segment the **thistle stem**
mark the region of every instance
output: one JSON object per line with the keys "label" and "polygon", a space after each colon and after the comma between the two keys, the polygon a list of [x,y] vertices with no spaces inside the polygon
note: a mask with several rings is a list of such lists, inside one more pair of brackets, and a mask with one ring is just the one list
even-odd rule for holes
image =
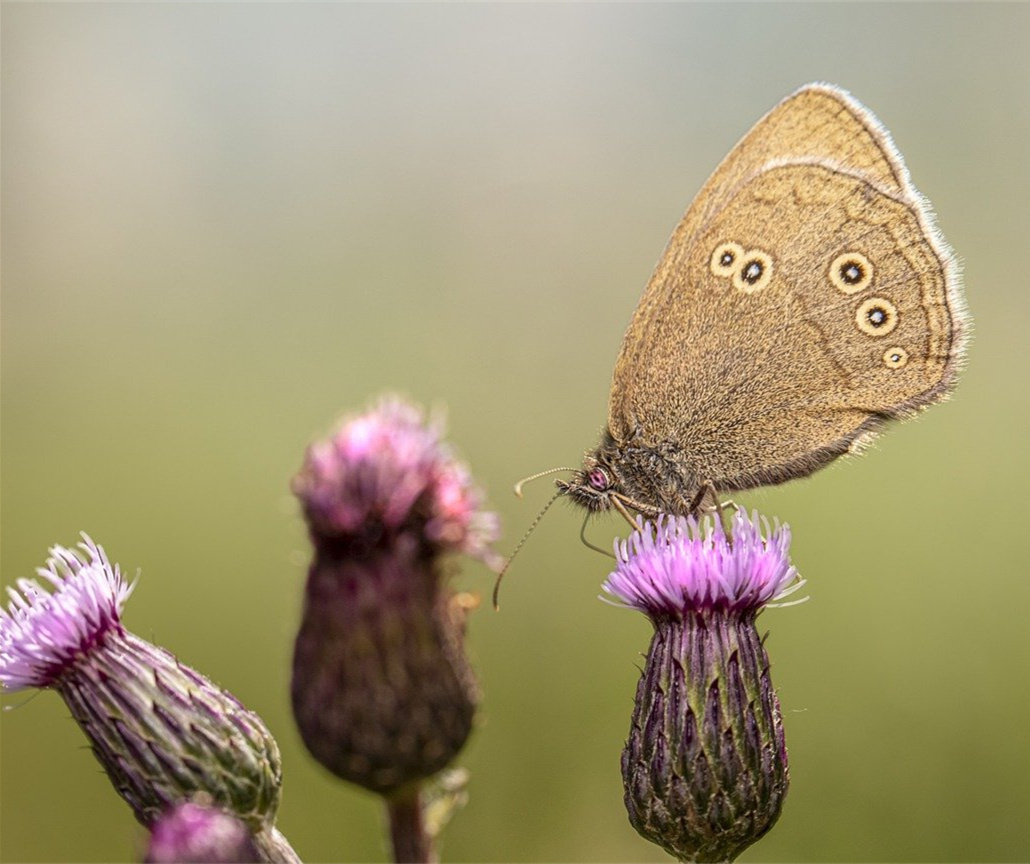
{"label": "thistle stem", "polygon": [[416,784],[403,788],[385,798],[390,827],[390,834],[395,864],[437,864],[438,860],[433,839],[427,830],[424,818],[420,784]]}

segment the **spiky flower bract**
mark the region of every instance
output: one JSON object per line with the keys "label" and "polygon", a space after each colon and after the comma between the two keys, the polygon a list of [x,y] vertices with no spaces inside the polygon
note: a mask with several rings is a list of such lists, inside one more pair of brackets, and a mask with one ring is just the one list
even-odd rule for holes
{"label": "spiky flower bract", "polygon": [[[273,834],[282,781],[278,746],[263,722],[232,695],[157,646],[130,633],[121,622],[122,607],[132,588],[98,545],[84,535],[79,552],[55,545],[45,567],[37,571],[50,590],[38,581],[23,579],[9,590],[10,606],[0,613],[0,681],[7,692],[33,687],[58,691],[89,740],[94,753],[116,789],[142,823],[148,826],[174,805],[199,793],[244,821],[260,846]],[[278,854],[270,860],[292,860]]]}
{"label": "spiky flower bract", "polygon": [[789,530],[738,510],[728,537],[719,520],[663,516],[655,523],[638,522],[638,530],[616,546],[616,567],[603,587],[608,594],[648,615],[655,628],[637,691],[630,731],[622,756],[625,801],[630,820],[639,833],[682,861],[731,861],[772,827],[780,814],[789,779],[780,705],[769,677],[769,663],[755,617],[768,603],[786,596],[802,584],[788,557]]}
{"label": "spiky flower bract", "polygon": [[420,408],[396,398],[385,398],[364,413],[344,419],[329,437],[312,445],[292,486],[306,517],[314,553],[307,580],[303,616],[295,646],[292,684],[293,714],[310,753],[337,776],[388,797],[398,861],[428,856],[426,848],[399,849],[397,832],[416,843],[423,834],[417,792],[422,781],[446,767],[464,745],[472,729],[479,692],[463,647],[468,595],[456,595],[444,564],[449,553],[465,553],[492,564],[496,558],[490,547],[498,532],[496,515],[485,512],[469,471],[443,440],[441,424],[427,420]]}

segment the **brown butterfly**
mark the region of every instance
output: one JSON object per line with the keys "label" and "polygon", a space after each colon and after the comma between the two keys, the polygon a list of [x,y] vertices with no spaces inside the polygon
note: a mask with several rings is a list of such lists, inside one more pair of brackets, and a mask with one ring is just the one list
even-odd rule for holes
{"label": "brown butterfly", "polygon": [[913,187],[901,157],[884,126],[844,90],[814,83],[789,96],[754,126],[710,177],[677,227],[644,292],[624,338],[612,377],[607,429],[570,481],[558,481],[559,492],[592,511],[629,508],[645,515],[696,513],[709,495],[781,482],[806,475],[865,442],[890,419],[902,419],[943,398],[955,382],[963,349],[964,303],[954,256],[934,225],[928,204]]}

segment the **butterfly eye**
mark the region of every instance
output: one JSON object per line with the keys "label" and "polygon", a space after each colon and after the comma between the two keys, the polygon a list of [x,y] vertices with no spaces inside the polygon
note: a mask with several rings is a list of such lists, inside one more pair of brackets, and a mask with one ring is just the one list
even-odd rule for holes
{"label": "butterfly eye", "polygon": [[829,270],[829,277],[831,282],[837,289],[846,294],[853,294],[863,290],[870,285],[873,277],[873,266],[866,257],[856,252],[849,252],[838,256],[831,264]]}
{"label": "butterfly eye", "polygon": [[896,307],[884,298],[871,298],[861,304],[856,311],[856,322],[859,328],[868,335],[880,337],[886,335],[894,330],[898,323],[898,313]]}
{"label": "butterfly eye", "polygon": [[590,471],[587,477],[589,485],[593,488],[599,491],[603,491],[607,490],[610,484],[610,480],[607,473],[602,468],[595,468]]}
{"label": "butterfly eye", "polygon": [[746,293],[755,293],[768,285],[772,278],[773,264],[771,256],[761,250],[748,250],[744,255],[739,269],[733,275],[733,283],[736,288]]}
{"label": "butterfly eye", "polygon": [[732,242],[725,242],[716,247],[712,254],[710,265],[712,273],[717,276],[730,277],[737,271],[741,259],[744,255],[744,249],[739,244]]}
{"label": "butterfly eye", "polygon": [[907,364],[908,358],[908,354],[902,347],[894,347],[886,351],[883,357],[884,364],[892,369],[896,369],[901,368]]}

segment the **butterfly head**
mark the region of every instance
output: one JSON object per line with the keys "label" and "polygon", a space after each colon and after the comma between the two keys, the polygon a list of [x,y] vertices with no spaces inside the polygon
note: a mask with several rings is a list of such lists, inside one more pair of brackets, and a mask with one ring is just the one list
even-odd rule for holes
{"label": "butterfly head", "polygon": [[600,512],[613,508],[613,498],[619,495],[619,482],[614,469],[608,464],[602,463],[597,456],[591,455],[586,458],[582,469],[573,472],[573,476],[567,481],[555,481],[560,493],[592,512]]}

